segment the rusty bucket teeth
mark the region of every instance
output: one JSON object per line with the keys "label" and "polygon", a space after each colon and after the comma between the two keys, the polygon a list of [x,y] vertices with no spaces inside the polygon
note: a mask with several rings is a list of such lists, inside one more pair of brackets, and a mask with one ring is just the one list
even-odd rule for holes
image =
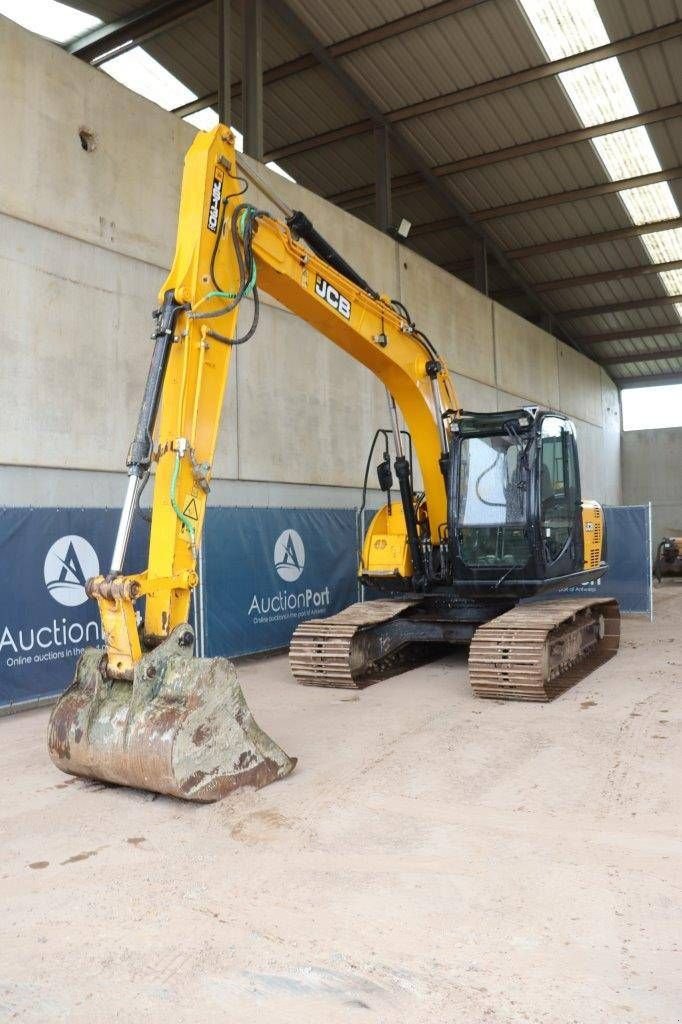
{"label": "rusty bucket teeth", "polygon": [[243,785],[259,788],[288,775],[296,764],[256,723],[246,703],[233,663],[224,658],[196,659],[192,657],[193,633],[187,624],[176,628],[168,639],[137,662],[132,683],[107,680],[101,672],[103,651],[88,648],[78,663],[75,680],[58,701],[49,720],[48,749],[54,764],[66,773],[175,796],[188,801],[215,802]]}

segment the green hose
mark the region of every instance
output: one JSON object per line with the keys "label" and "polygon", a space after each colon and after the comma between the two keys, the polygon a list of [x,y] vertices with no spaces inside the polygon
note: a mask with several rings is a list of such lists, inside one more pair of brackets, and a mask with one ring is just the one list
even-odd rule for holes
{"label": "green hose", "polygon": [[[237,293],[214,290],[204,295],[194,308],[196,309],[205,302],[212,298],[219,298],[229,300],[233,300],[237,298]],[[252,293],[257,281],[257,269],[255,260],[254,259],[252,271],[249,281],[244,290],[242,297],[248,296]],[[250,209],[244,209],[240,215],[238,227],[239,233],[243,237],[245,221],[250,212]]]}
{"label": "green hose", "polygon": [[180,454],[176,452],[175,462],[171,480],[170,493],[170,497],[171,503],[177,517],[187,529],[192,546],[194,546],[195,540],[195,526],[182,511],[177,501],[177,484],[180,468]]}

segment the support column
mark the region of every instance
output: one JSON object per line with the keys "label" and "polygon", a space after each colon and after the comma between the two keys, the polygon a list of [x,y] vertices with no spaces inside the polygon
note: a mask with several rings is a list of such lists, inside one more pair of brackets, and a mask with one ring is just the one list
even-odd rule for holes
{"label": "support column", "polygon": [[232,122],[231,113],[231,0],[218,0],[218,107],[219,119],[222,124],[230,126]]}
{"label": "support column", "polygon": [[375,224],[378,229],[384,232],[388,231],[392,224],[391,158],[390,147],[390,131],[387,125],[376,125],[374,131],[376,193]]}
{"label": "support column", "polygon": [[484,295],[488,295],[489,291],[488,275],[487,246],[484,239],[473,239],[474,269],[474,287]]}
{"label": "support column", "polygon": [[262,0],[242,0],[242,115],[244,142],[244,152],[262,162],[264,153],[263,140],[262,7]]}

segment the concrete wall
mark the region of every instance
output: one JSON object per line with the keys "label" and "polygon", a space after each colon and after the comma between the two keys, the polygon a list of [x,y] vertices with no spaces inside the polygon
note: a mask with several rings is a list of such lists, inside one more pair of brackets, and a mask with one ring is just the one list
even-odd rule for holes
{"label": "concrete wall", "polygon": [[682,428],[629,431],[623,432],[622,443],[623,499],[628,504],[652,503],[652,540],[654,547],[663,536],[682,535],[682,474],[680,470],[682,450]]}
{"label": "concrete wall", "polygon": [[[123,483],[119,475],[136,415],[150,351],[150,313],[172,255],[183,156],[195,130],[48,43],[0,17],[0,89],[7,118],[0,155],[0,281],[3,370],[0,376],[2,504],[118,504]],[[533,402],[561,409],[575,418],[580,442],[585,493],[611,503],[620,499],[619,406],[615,387],[595,364],[357,219],[265,169],[258,169],[289,204],[302,209],[375,287],[401,299],[447,359],[466,408],[493,409]],[[265,295],[260,327],[254,340],[235,353],[216,466],[215,500],[221,503],[354,504],[371,434],[387,421],[384,390],[367,371]],[[83,128],[94,135],[95,149],[86,153],[78,137]]]}

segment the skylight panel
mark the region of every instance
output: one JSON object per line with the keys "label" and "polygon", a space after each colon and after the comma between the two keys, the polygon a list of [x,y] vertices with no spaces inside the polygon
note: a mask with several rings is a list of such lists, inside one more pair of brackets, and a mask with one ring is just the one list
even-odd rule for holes
{"label": "skylight panel", "polygon": [[99,18],[77,10],[54,0],[0,0],[0,14],[4,15],[28,30],[58,43],[65,43],[102,24]]}
{"label": "skylight panel", "polygon": [[164,109],[169,110],[189,102],[197,98],[195,94],[140,47],[135,47],[127,52],[102,63],[101,69],[115,79],[135,92],[156,103]]}
{"label": "skylight panel", "polygon": [[294,178],[279,165],[273,161],[269,161],[266,165],[267,167],[287,180],[293,183],[296,183],[296,179]]}
{"label": "skylight panel", "polygon": [[564,72],[559,77],[584,125],[593,125],[634,115],[638,113],[636,104],[616,56],[605,60]]}
{"label": "skylight panel", "polygon": [[666,262],[678,259],[682,256],[682,228],[678,228],[640,236],[653,262]]}
{"label": "skylight panel", "polygon": [[635,224],[646,224],[679,216],[679,210],[668,184],[663,182],[622,191],[619,195],[628,211]]}
{"label": "skylight panel", "polygon": [[[518,0],[549,58],[553,60],[604,45],[610,41],[594,0]],[[593,126],[634,115],[639,111],[618,59],[614,57],[563,73],[558,76],[583,126]],[[603,135],[590,140],[611,180],[615,181],[660,171],[661,167],[646,127],[641,127]],[[617,192],[634,224],[643,225],[680,216],[679,209],[667,181],[651,185]],[[641,235],[641,240],[654,263],[676,260],[682,256],[682,229]],[[671,295],[680,292],[681,279],[664,273],[659,278]],[[675,310],[682,318],[682,304],[675,304]]]}
{"label": "skylight panel", "polygon": [[208,131],[215,127],[219,122],[218,115],[212,108],[205,108],[185,117],[184,120],[201,130]]}
{"label": "skylight panel", "polygon": [[594,4],[593,0],[571,0],[570,4],[563,0],[520,0],[525,11],[549,58],[553,60],[599,46],[607,44],[610,40]]}
{"label": "skylight panel", "polygon": [[662,169],[652,145],[646,128],[642,126],[602,136],[591,140],[612,179],[656,172]]}
{"label": "skylight panel", "polygon": [[671,294],[682,294],[682,269],[665,271],[660,274],[660,277],[664,284],[667,291]]}

